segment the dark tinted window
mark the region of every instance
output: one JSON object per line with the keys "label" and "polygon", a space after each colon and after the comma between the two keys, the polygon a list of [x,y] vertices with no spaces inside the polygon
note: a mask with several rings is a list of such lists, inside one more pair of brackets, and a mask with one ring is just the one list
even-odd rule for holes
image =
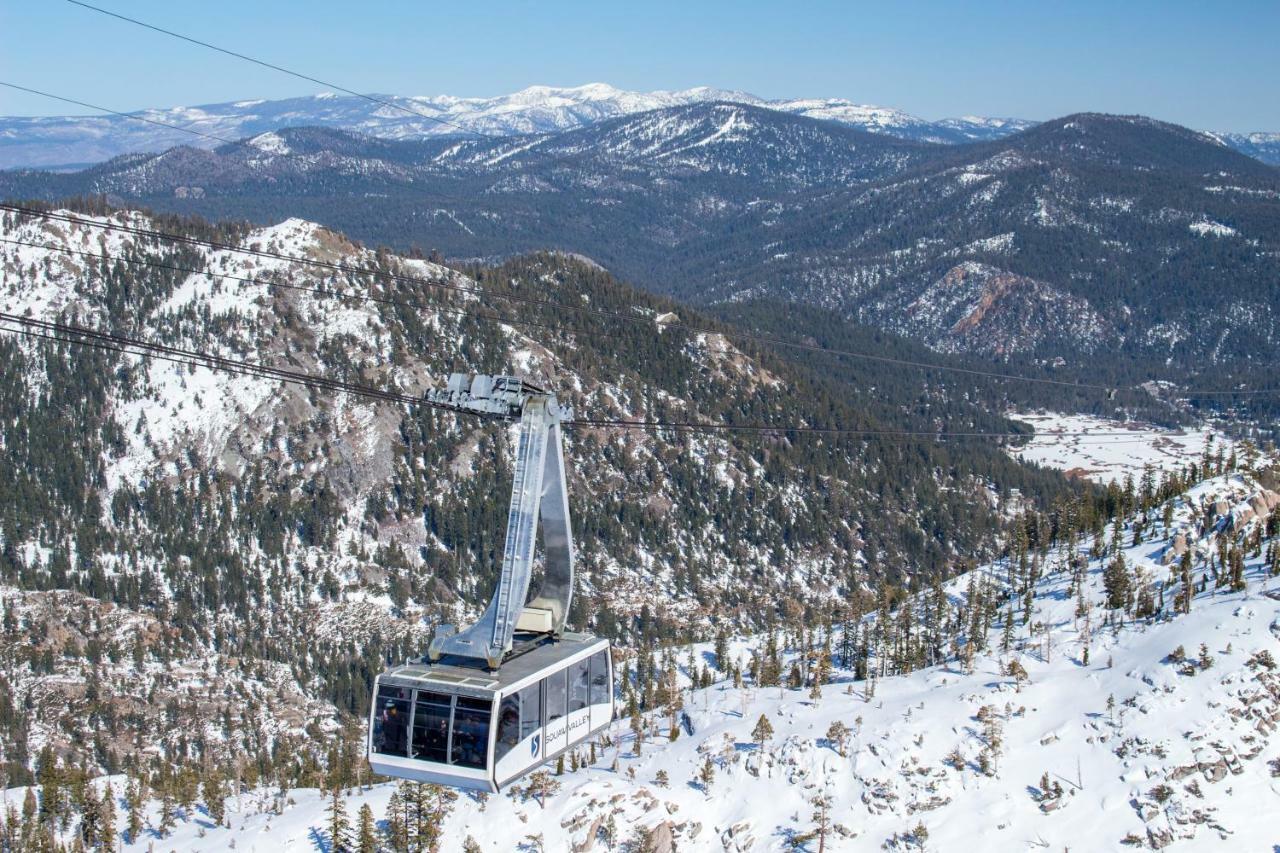
{"label": "dark tinted window", "polygon": [[467,697],[457,697],[454,713],[450,757],[450,763],[469,768],[485,768],[489,728],[492,710],[492,703],[485,700],[471,699]]}
{"label": "dark tinted window", "polygon": [[542,706],[541,683],[536,683],[519,691],[519,698],[521,711],[520,718],[520,739],[524,740],[538,730],[542,724]]}
{"label": "dark tinted window", "polygon": [[544,679],[545,689],[545,718],[548,722],[564,717],[566,708],[566,681],[565,674],[562,670]]}
{"label": "dark tinted window", "polygon": [[507,754],[522,738],[520,720],[520,696],[517,694],[503,698],[499,709],[497,739],[495,747],[495,761]]}
{"label": "dark tinted window", "polygon": [[570,712],[585,709],[589,703],[590,666],[589,658],[585,658],[570,665],[567,671],[569,696],[568,708]]}
{"label": "dark tinted window", "polygon": [[382,685],[379,690],[376,702],[372,736],[373,752],[391,755],[407,756],[407,737],[410,715],[409,689]]}
{"label": "dark tinted window", "polygon": [[590,661],[590,675],[591,679],[590,702],[593,705],[607,704],[611,698],[611,688],[609,674],[608,650],[603,650],[592,655]]}
{"label": "dark tinted window", "polygon": [[413,723],[412,753],[411,757],[420,760],[442,763],[446,763],[449,725],[452,696],[426,691],[418,691]]}

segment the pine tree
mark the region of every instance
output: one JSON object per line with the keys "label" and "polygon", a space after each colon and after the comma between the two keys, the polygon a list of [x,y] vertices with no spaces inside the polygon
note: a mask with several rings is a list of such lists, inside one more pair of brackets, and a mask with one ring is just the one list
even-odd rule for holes
{"label": "pine tree", "polygon": [[911,839],[913,843],[919,851],[923,851],[930,835],[927,828],[923,822],[918,822],[911,832]]}
{"label": "pine tree", "polygon": [[804,677],[798,661],[794,660],[788,672],[787,686],[791,689],[798,689],[804,685]]}
{"label": "pine tree", "polygon": [[1180,580],[1180,589],[1177,601],[1178,608],[1182,614],[1189,614],[1194,596],[1194,586],[1192,574],[1192,559],[1191,554],[1189,550],[1182,555],[1179,566]]}
{"label": "pine tree", "polygon": [[409,849],[409,833],[407,807],[400,789],[391,794],[385,814],[387,843],[394,853],[406,853]]}
{"label": "pine tree", "polygon": [[100,827],[99,822],[101,815],[99,801],[92,785],[86,784],[79,798],[81,814],[78,839],[86,848],[90,849],[98,845],[100,838]]}
{"label": "pine tree", "polygon": [[134,845],[139,837],[143,827],[142,807],[146,798],[145,788],[139,780],[130,778],[126,786],[127,826],[127,842]]}
{"label": "pine tree", "polygon": [[727,672],[729,668],[728,653],[728,636],[725,629],[721,628],[717,633],[715,639],[714,653],[716,662],[715,667],[722,672]]}
{"label": "pine tree", "polygon": [[214,767],[203,781],[201,795],[203,799],[209,816],[215,825],[221,825],[225,819],[225,787],[220,771]]}
{"label": "pine tree", "polygon": [[771,723],[765,714],[761,714],[752,731],[752,738],[757,743],[759,750],[763,752],[765,744],[772,738],[774,731]]}
{"label": "pine tree", "polygon": [[444,825],[456,802],[459,794],[453,789],[438,785],[429,785],[428,789],[429,799],[429,817],[427,843],[426,849],[433,853],[438,853],[444,832]]}
{"label": "pine tree", "polygon": [[99,802],[98,836],[101,849],[108,851],[113,850],[115,846],[117,832],[116,827],[117,817],[116,813],[115,792],[109,780],[103,790],[102,796]]}
{"label": "pine tree", "polygon": [[1106,598],[1107,608],[1114,610],[1126,609],[1131,605],[1133,592],[1130,576],[1123,555],[1118,554],[1105,566],[1103,574],[1103,581]]}
{"label": "pine tree", "polygon": [[358,813],[357,837],[355,846],[357,853],[377,853],[378,844],[376,827],[372,811],[368,803],[363,803]]}
{"label": "pine tree", "polygon": [[63,810],[64,795],[61,782],[61,772],[57,765],[57,760],[51,748],[47,746],[41,752],[38,777],[41,789],[39,804],[39,822],[48,827],[54,826]]}
{"label": "pine tree", "polygon": [[636,756],[640,756],[642,752],[642,744],[644,737],[644,727],[643,718],[637,707],[630,720],[630,727],[633,733],[633,751]]}
{"label": "pine tree", "polygon": [[1228,556],[1228,561],[1230,568],[1230,589],[1234,592],[1243,592],[1246,587],[1244,573],[1245,566],[1244,561],[1244,556],[1238,547],[1233,546]]}
{"label": "pine tree", "polygon": [[813,835],[818,839],[818,853],[825,853],[825,843],[831,828],[830,812],[832,805],[831,797],[824,793],[820,793],[810,800],[810,804],[814,809],[812,816],[814,824]]}
{"label": "pine tree", "polygon": [[535,795],[541,808],[545,809],[546,796],[554,795],[559,789],[560,785],[548,772],[540,770],[530,775],[528,791]]}
{"label": "pine tree", "polygon": [[160,788],[160,812],[159,821],[156,831],[160,838],[167,837],[176,824],[177,814],[176,800],[173,791],[172,781],[166,779]]}
{"label": "pine tree", "polygon": [[715,777],[715,767],[709,754],[704,757],[704,761],[698,773],[698,780],[702,786],[705,794],[709,797],[711,786]]}
{"label": "pine tree", "polygon": [[826,733],[826,737],[835,746],[837,753],[843,757],[846,755],[847,743],[851,733],[848,727],[842,721],[836,720],[829,727]]}
{"label": "pine tree", "polygon": [[831,672],[831,661],[829,655],[824,652],[820,652],[813,676],[809,699],[816,701],[822,697],[822,685],[826,683],[830,680]]}
{"label": "pine tree", "polygon": [[344,800],[340,786],[335,786],[331,789],[329,802],[326,812],[328,816],[327,825],[331,853],[349,853],[351,846],[349,834],[350,826],[346,813]]}

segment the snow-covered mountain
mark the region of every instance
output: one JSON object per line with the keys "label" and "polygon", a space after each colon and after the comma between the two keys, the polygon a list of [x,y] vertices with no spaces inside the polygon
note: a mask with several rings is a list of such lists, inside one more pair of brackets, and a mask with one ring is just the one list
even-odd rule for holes
{"label": "snow-covered mountain", "polygon": [[[94,737],[78,728],[96,702],[129,707],[132,723],[103,735],[102,755],[131,753],[129,732],[147,726],[155,746],[187,754],[186,735],[259,745],[300,733],[307,720],[327,731],[367,700],[363,679],[388,655],[420,645],[428,620],[463,617],[488,597],[499,559],[514,436],[502,425],[101,350],[70,349],[0,331],[0,602],[0,650],[30,645],[41,655],[0,672],[0,700],[17,695],[27,711],[0,713],[0,768],[14,771],[45,745],[67,756]],[[849,388],[713,331],[695,333],[655,318],[666,313],[706,328],[729,328],[618,282],[594,264],[554,253],[518,258],[468,276],[429,261],[360,247],[342,235],[296,218],[257,229],[93,208],[71,223],[0,213],[0,312],[105,329],[172,345],[419,394],[454,370],[523,374],[557,389],[579,412],[600,418],[744,423],[771,419],[924,430],[947,423],[1006,432],[1013,424],[943,390],[929,391],[874,364]],[[573,624],[619,638],[675,636],[716,620],[756,628],[782,601],[817,606],[854,575],[939,570],[961,553],[992,555],[1006,502],[1046,502],[1071,490],[1063,480],[1011,461],[994,444],[928,447],[926,455],[902,454],[899,443],[834,445],[780,437],[740,443],[727,436],[582,428],[566,441],[579,568]],[[97,226],[157,228],[228,246],[184,245]],[[65,652],[109,648],[110,666],[65,668]],[[570,312],[563,304],[634,316],[632,323]],[[243,707],[271,701],[279,714],[265,725]],[[303,258],[360,269],[346,274],[288,258]],[[535,298],[509,313],[504,298]],[[274,252],[281,258],[245,254],[228,247]]]}
{"label": "snow-covered mountain", "polygon": [[[584,254],[635,283],[694,303],[732,305],[764,299],[808,303],[922,342],[937,351],[1085,366],[1095,380],[1098,352],[1123,348],[1129,357],[1104,366],[1121,386],[1176,371],[1206,370],[1203,387],[1222,382],[1221,366],[1262,367],[1280,347],[1275,301],[1280,172],[1199,132],[1140,117],[1082,114],[1051,120],[1001,140],[956,146],[911,141],[756,106],[715,101],[620,116],[564,132],[481,139],[383,140],[335,129],[297,128],[272,131],[209,152],[184,146],[158,155],[130,155],[78,172],[0,171],[0,197],[50,200],[95,194],[155,209],[266,221],[299,215],[372,242],[433,247],[454,258],[492,257],[549,248]],[[1140,376],[1136,360],[1148,360],[1154,373]]]}
{"label": "snow-covered mountain", "polygon": [[[1266,850],[1276,841],[1274,807],[1280,792],[1280,627],[1276,603],[1280,598],[1280,496],[1260,481],[1275,474],[1217,469],[1213,467],[1154,499],[1143,485],[1139,508],[1089,543],[1072,537],[1029,555],[988,564],[859,619],[809,625],[798,638],[758,635],[673,647],[653,655],[663,679],[670,677],[676,712],[657,706],[618,720],[602,740],[547,777],[546,794],[527,781],[496,795],[437,799],[429,825],[416,829],[404,804],[420,795],[413,786],[350,784],[336,793],[354,843],[360,830],[358,811],[367,806],[366,837],[394,848],[405,838],[428,832],[442,850],[532,851],[915,851],[964,849],[980,837],[982,850]],[[141,798],[127,850],[328,849],[336,796],[308,785],[292,791],[263,783],[217,794],[219,817],[213,817],[203,794],[178,807],[172,795]],[[99,792],[110,782],[124,827],[126,775],[92,782]],[[1191,555],[1191,596],[1178,569],[1182,553]],[[792,674],[776,685],[769,669]],[[16,788],[8,799],[21,803],[27,791]]]}
{"label": "snow-covered mountain", "polygon": [[[856,104],[842,99],[767,100],[745,92],[699,87],[678,91],[632,92],[597,83],[571,88],[533,86],[515,93],[491,98],[464,98],[449,96],[415,97],[376,95],[379,100],[405,108],[400,109],[353,96],[324,93],[315,96],[277,100],[247,100],[217,104],[145,110],[136,114],[154,121],[186,127],[221,138],[238,139],[286,127],[307,126],[342,128],[386,139],[417,139],[457,135],[469,131],[500,136],[552,132],[582,127],[607,118],[675,106],[714,101],[743,103],[840,123],[868,131],[924,141],[959,142],[997,138],[1029,126],[1033,123],[1015,119],[959,118],[932,123],[895,109]],[[0,168],[48,167],[99,162],[124,153],[157,152],[177,145],[216,146],[216,141],[118,116],[75,116],[67,117],[0,117]]]}
{"label": "snow-covered mountain", "polygon": [[1280,133],[1270,132],[1257,132],[1242,134],[1228,133],[1214,134],[1226,144],[1241,152],[1273,165],[1280,166]]}

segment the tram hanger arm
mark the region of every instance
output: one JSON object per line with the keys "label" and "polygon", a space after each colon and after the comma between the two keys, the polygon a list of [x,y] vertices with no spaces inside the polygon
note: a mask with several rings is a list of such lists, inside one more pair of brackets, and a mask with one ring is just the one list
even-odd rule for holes
{"label": "tram hanger arm", "polygon": [[[439,625],[427,654],[435,662],[446,654],[485,661],[495,671],[511,650],[516,630],[558,636],[563,632],[572,598],[574,551],[568,505],[561,423],[574,417],[571,408],[561,406],[551,392],[515,376],[468,375],[452,373],[445,388],[428,392],[427,399],[439,405],[482,416],[519,420],[520,427],[502,565],[497,589],[479,621],[459,632],[449,625]],[[545,554],[542,588],[526,603],[533,565],[535,543],[540,520]]]}

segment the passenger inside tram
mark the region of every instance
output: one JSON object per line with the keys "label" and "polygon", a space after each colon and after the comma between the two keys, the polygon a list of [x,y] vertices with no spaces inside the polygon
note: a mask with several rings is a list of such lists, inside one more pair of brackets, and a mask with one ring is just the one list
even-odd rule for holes
{"label": "passenger inside tram", "polygon": [[405,756],[407,751],[408,699],[403,695],[406,691],[396,688],[384,687],[379,696],[382,707],[377,717],[374,735],[374,749],[379,753]]}
{"label": "passenger inside tram", "polygon": [[454,711],[450,762],[466,767],[483,768],[486,763],[491,705],[486,701],[459,696]]}

